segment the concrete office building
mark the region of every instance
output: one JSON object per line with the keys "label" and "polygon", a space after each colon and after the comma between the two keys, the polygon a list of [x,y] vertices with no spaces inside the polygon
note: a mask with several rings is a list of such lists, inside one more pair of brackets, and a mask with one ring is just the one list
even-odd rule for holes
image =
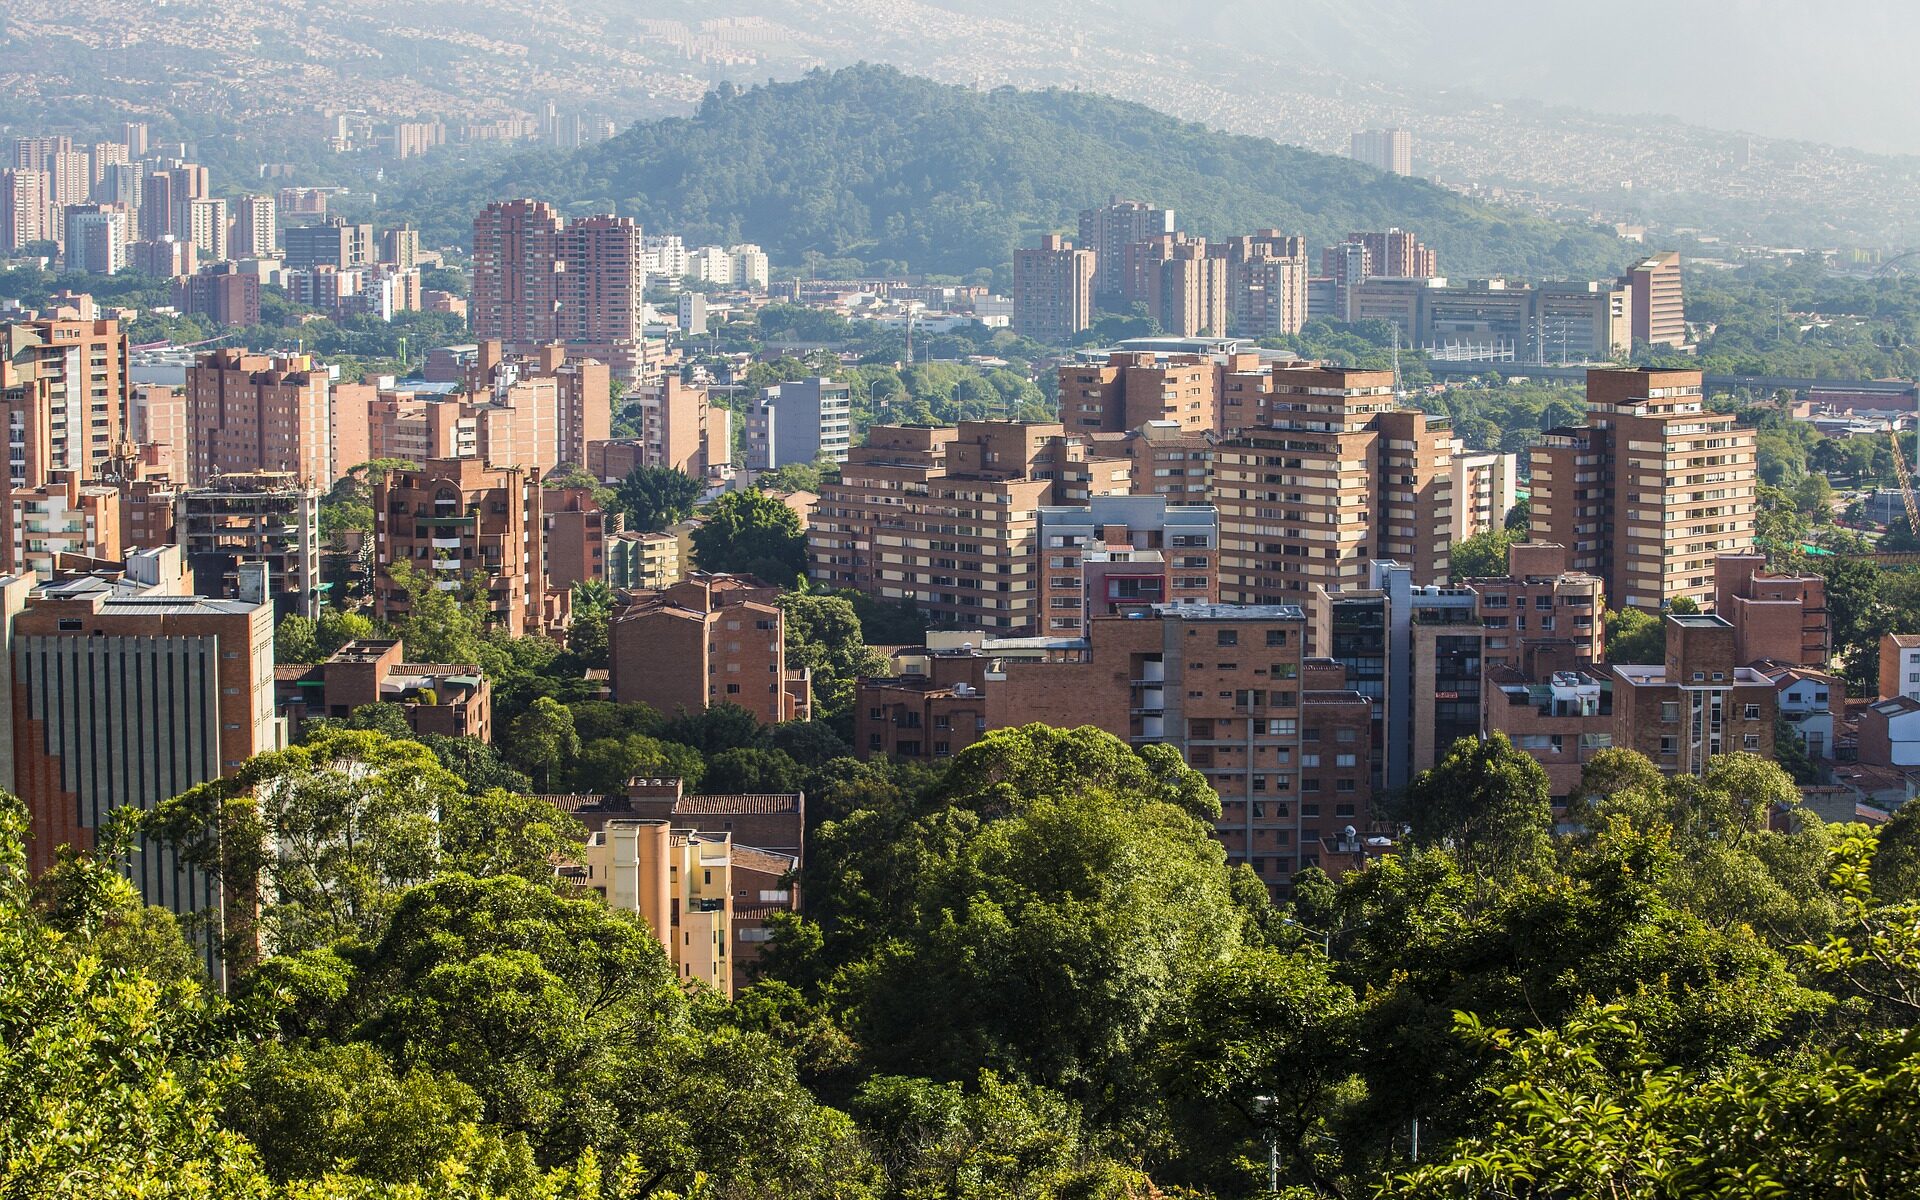
{"label": "concrete office building", "polygon": [[1587,375],[1587,418],[1584,426],[1553,429],[1532,449],[1531,514],[1533,536],[1570,547],[1573,568],[1600,575],[1613,604],[1658,611],[1682,595],[1705,605],[1713,600],[1717,557],[1751,550],[1756,506],[1756,450],[1754,430],[1736,426],[1734,416],[1706,410],[1699,371],[1635,368],[1590,370]]}
{"label": "concrete office building", "polygon": [[1337,663],[1345,686],[1366,696],[1373,706],[1374,789],[1398,790],[1435,763],[1458,738],[1478,736],[1482,714],[1480,701],[1485,632],[1471,588],[1414,584],[1412,571],[1397,562],[1371,562],[1364,587],[1316,587],[1310,600],[1309,656]]}
{"label": "concrete office building", "polygon": [[759,472],[783,466],[811,464],[822,459],[837,463],[846,463],[851,440],[851,394],[849,386],[822,376],[765,387],[746,415],[746,466]]}
{"label": "concrete office building", "polygon": [[294,615],[316,619],[321,613],[319,527],[320,490],[288,473],[243,472],[214,477],[205,485],[176,493],[175,535],[199,595],[233,598],[241,593],[248,564],[265,564],[267,596],[277,620]]}
{"label": "concrete office building", "polygon": [[[273,619],[264,603],[171,595],[134,583],[83,577],[40,589],[27,599],[18,578],[0,586],[9,619],[0,625],[9,679],[11,785],[30,812],[29,867],[38,874],[54,866],[60,845],[91,849],[97,829],[120,807],[148,809],[203,782],[234,774],[254,755],[280,748],[284,740],[273,710]],[[247,936],[244,896],[237,914],[228,913],[217,880],[182,861],[173,849],[149,838],[129,863],[129,874],[144,899],[180,915],[212,913],[208,965],[223,979],[218,945]]]}
{"label": "concrete office building", "polygon": [[330,267],[337,271],[347,271],[365,267],[376,261],[373,230],[370,224],[350,223],[342,218],[330,218],[312,225],[290,225],[284,233],[285,253],[283,265],[290,270],[312,271],[324,267]]}
{"label": "concrete office building", "polygon": [[1013,271],[1013,331],[1046,343],[1064,343],[1093,322],[1096,255],[1092,250],[1076,249],[1073,243],[1055,234],[1041,235],[1038,246],[1016,249]]}

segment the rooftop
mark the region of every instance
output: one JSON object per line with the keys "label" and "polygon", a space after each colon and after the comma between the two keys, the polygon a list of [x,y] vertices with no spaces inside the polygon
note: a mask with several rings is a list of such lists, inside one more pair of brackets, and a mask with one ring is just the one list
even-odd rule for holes
{"label": "rooftop", "polygon": [[1305,613],[1301,606],[1292,604],[1235,605],[1215,604],[1162,604],[1153,606],[1153,612],[1186,620],[1215,621],[1305,621]]}

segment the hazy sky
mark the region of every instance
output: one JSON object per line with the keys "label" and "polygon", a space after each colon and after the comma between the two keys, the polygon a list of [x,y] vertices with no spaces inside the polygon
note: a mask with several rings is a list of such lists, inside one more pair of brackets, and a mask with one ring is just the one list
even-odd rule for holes
{"label": "hazy sky", "polygon": [[1491,97],[1522,97],[1605,112],[1669,114],[1697,124],[1920,155],[1920,0],[1605,0],[1578,4],[1565,0],[1079,0],[1065,7],[1085,20],[1171,21],[1210,38],[1319,62],[1344,74],[1425,89],[1464,86]]}

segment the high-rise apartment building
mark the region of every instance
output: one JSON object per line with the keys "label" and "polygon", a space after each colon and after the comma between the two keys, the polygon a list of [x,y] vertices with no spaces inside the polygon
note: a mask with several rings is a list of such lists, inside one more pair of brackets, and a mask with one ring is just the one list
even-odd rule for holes
{"label": "high-rise apartment building", "polygon": [[585,885],[601,894],[613,910],[637,914],[644,920],[684,984],[698,983],[723,997],[731,996],[734,987],[733,936],[733,852],[730,833],[674,829],[667,820],[612,818],[591,834],[582,854]]}
{"label": "high-rise apartment building", "polygon": [[1125,276],[1129,248],[1156,236],[1174,233],[1176,216],[1171,209],[1161,209],[1143,202],[1115,198],[1105,205],[1084,210],[1079,215],[1078,246],[1096,254],[1094,288],[1096,301],[1106,307],[1117,307],[1126,290]]}
{"label": "high-rise apartment building", "polygon": [[1254,337],[1299,333],[1307,317],[1307,284],[1309,273],[1303,237],[1262,229],[1252,235],[1209,241],[1209,253],[1227,261],[1228,319],[1233,333]]}
{"label": "high-rise apartment building", "polygon": [[821,376],[765,387],[748,411],[745,420],[747,465],[756,472],[794,464],[805,465],[824,459],[838,463],[846,462],[851,442],[851,391],[849,385]]}
{"label": "high-rise apartment building", "polygon": [[700,480],[712,469],[731,463],[729,410],[713,407],[706,387],[683,383],[677,374],[628,393],[628,403],[637,410],[640,437],[632,439],[612,439],[589,446],[588,471],[606,482],[621,479],[638,467],[663,467],[680,471]]}
{"label": "high-rise apartment building", "polygon": [[174,287],[174,305],[184,314],[203,316],[220,326],[252,326],[260,323],[261,280],[257,274],[242,270],[235,264],[230,262],[211,265],[176,279]]}
{"label": "high-rise apartment building", "polygon": [[403,563],[437,585],[474,588],[484,595],[491,625],[517,637],[542,631],[548,618],[543,569],[543,494],[537,470],[490,466],[474,458],[428,460],[419,467],[385,472],[374,484],[376,581],[375,615],[392,622],[407,613],[411,600],[394,576],[394,566]]}
{"label": "high-rise apartment building", "polygon": [[1650,256],[1629,267],[1619,283],[1632,289],[1631,335],[1633,342],[1678,347],[1687,343],[1681,263],[1678,251],[1667,251]]}
{"label": "high-rise apartment building", "polygon": [[1041,560],[1039,578],[1044,636],[1081,637],[1092,617],[1147,611],[1156,605],[1212,604],[1218,601],[1218,519],[1212,506],[1169,504],[1164,497],[1137,495],[1093,496],[1085,506],[1044,506],[1038,510],[1037,550]]}
{"label": "high-rise apartment building", "polygon": [[1349,157],[1375,169],[1407,177],[1412,174],[1411,160],[1412,140],[1408,130],[1388,128],[1358,131],[1351,135]]}
{"label": "high-rise apartment building", "polygon": [[231,250],[235,258],[275,258],[278,246],[277,211],[276,197],[270,194],[242,196],[237,205]]}
{"label": "high-rise apartment building", "polygon": [[418,231],[410,227],[401,227],[384,231],[380,237],[379,261],[392,264],[401,269],[411,269],[418,265],[420,249],[420,239]]}
{"label": "high-rise apartment building", "polygon": [[1440,275],[1436,253],[1422,243],[1415,234],[1395,227],[1385,231],[1349,233],[1346,245],[1358,244],[1364,251],[1365,275],[1371,277],[1430,278]]}
{"label": "high-rise apartment building", "polygon": [[1039,619],[1038,509],[1045,504],[1081,504],[1093,495],[1124,495],[1132,490],[1131,460],[1104,457],[1054,423],[962,422],[956,427],[874,426],[864,445],[852,450],[836,482],[825,483],[808,529],[809,575],[817,581],[893,600],[911,600],[936,623],[1006,633],[1031,629]]}
{"label": "high-rise apartment building", "polygon": [[1228,326],[1229,260],[1212,252],[1208,242],[1179,233],[1155,236],[1127,247],[1126,298],[1142,302],[1168,335],[1180,337],[1225,336]]}
{"label": "high-rise apartment building", "polygon": [[1013,330],[1025,336],[1048,343],[1064,343],[1091,324],[1094,310],[1093,291],[1097,259],[1093,251],[1075,248],[1073,243],[1055,234],[1041,235],[1038,246],[1017,249],[1013,269]]}
{"label": "high-rise apartment building", "polygon": [[50,178],[44,170],[29,168],[14,168],[0,171],[0,251],[17,252],[31,243],[52,240]]}
{"label": "high-rise apartment building", "polygon": [[92,166],[88,153],[79,149],[67,149],[47,155],[46,168],[49,172],[52,201],[58,207],[86,203],[92,187]]}
{"label": "high-rise apartment building", "polygon": [[1232,863],[1246,863],[1276,892],[1284,892],[1297,870],[1319,864],[1321,839],[1350,825],[1364,830],[1369,823],[1369,703],[1346,688],[1316,689],[1304,670],[1306,614],[1295,605],[1251,606],[1162,606],[1135,617],[1094,617],[1085,638],[1063,643],[1051,661],[1006,661],[986,686],[988,729],[1038,722],[1065,727],[1091,724],[1133,744],[1172,744],[1220,793],[1222,811],[1214,829]]}
{"label": "high-rise apartment building", "polygon": [[184,239],[191,241],[203,261],[220,262],[228,260],[231,256],[229,252],[227,202],[221,198],[196,197],[185,202],[185,218],[179,230]]}
{"label": "high-rise apartment building", "polygon": [[202,487],[180,490],[176,495],[175,536],[199,594],[217,597],[240,596],[249,564],[265,564],[265,597],[278,619],[292,616],[317,617],[320,613],[319,489],[286,473],[242,472],[218,475]]}
{"label": "high-rise apartment building", "polygon": [[93,479],[122,439],[129,398],[128,340],[114,320],[82,321],[49,319],[0,325],[0,422],[4,423],[12,488],[36,487],[48,481],[51,470],[73,470],[83,479]]}
{"label": "high-rise apartment building", "polygon": [[610,684],[617,703],[644,703],[662,713],[697,712],[719,704],[737,704],[767,724],[806,718],[811,708],[810,678],[804,668],[787,667],[784,611],[778,606],[779,590],[750,577],[696,573],[660,591],[642,595],[616,615],[609,627]]}
{"label": "high-rise apartment building", "polygon": [[187,370],[186,387],[190,440],[187,483],[204,487],[221,474],[273,472],[290,474],[307,487],[327,487],[333,480],[330,376],[307,355],[278,357],[222,348],[205,354]]}
{"label": "high-rise apartment building", "polygon": [[1706,605],[1714,597],[1716,557],[1751,549],[1756,505],[1756,448],[1754,431],[1736,426],[1734,416],[1706,410],[1700,371],[1635,368],[1588,371],[1586,425],[1552,430],[1532,450],[1531,528],[1535,537],[1569,546],[1574,568],[1601,575],[1613,604],[1657,611],[1682,595]]}
{"label": "high-rise apartment building", "polygon": [[285,255],[283,264],[290,269],[307,271],[327,266],[342,271],[365,267],[376,261],[373,228],[370,224],[351,223],[337,216],[312,225],[289,225],[284,234]]}
{"label": "high-rise apartment building", "polygon": [[[1220,409],[1220,367],[1211,356],[1200,354],[1164,354],[1148,351],[1116,351],[1103,364],[1077,363],[1057,368],[1059,411],[1064,424],[1077,432],[1125,432],[1153,422],[1174,422],[1182,431],[1195,432],[1217,429]],[[1258,361],[1253,355],[1231,357],[1227,369],[1245,368]]]}
{"label": "high-rise apartment building", "polygon": [[641,316],[645,280],[641,230],[631,219],[597,215],[564,221],[548,204],[526,200],[494,203],[475,217],[471,323],[478,337],[503,341],[509,350],[559,343],[608,363],[618,378],[640,383],[647,353]]}
{"label": "high-rise apartment building", "polygon": [[1390,557],[1408,566],[1416,583],[1434,583],[1448,578],[1453,511],[1452,437],[1445,425],[1418,411],[1397,409],[1391,372],[1279,363],[1273,367],[1267,422],[1223,439],[1214,450],[1214,496],[1222,525],[1221,592],[1228,603],[1304,603],[1313,587],[1367,587],[1372,559]]}
{"label": "high-rise apartment building", "polygon": [[50,171],[55,155],[74,152],[71,137],[60,135],[48,136],[23,136],[14,138],[12,144],[12,165],[17,168]]}
{"label": "high-rise apartment building", "polygon": [[118,206],[98,204],[75,204],[64,209],[63,257],[68,271],[89,274],[112,275],[127,268],[133,221],[131,212]]}
{"label": "high-rise apartment building", "polygon": [[1495,452],[1475,452],[1456,450],[1452,458],[1452,539],[1456,544],[1485,531],[1505,529],[1506,516],[1516,503],[1518,494],[1518,455]]}

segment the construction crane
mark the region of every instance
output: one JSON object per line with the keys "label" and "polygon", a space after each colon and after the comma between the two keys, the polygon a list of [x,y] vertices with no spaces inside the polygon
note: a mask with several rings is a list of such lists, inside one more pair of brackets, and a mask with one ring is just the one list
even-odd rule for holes
{"label": "construction crane", "polygon": [[1915,502],[1913,478],[1904,460],[1897,430],[1889,429],[1889,435],[1893,445],[1895,467],[1902,498],[1909,522],[1909,534],[1920,538],[1920,503]]}

